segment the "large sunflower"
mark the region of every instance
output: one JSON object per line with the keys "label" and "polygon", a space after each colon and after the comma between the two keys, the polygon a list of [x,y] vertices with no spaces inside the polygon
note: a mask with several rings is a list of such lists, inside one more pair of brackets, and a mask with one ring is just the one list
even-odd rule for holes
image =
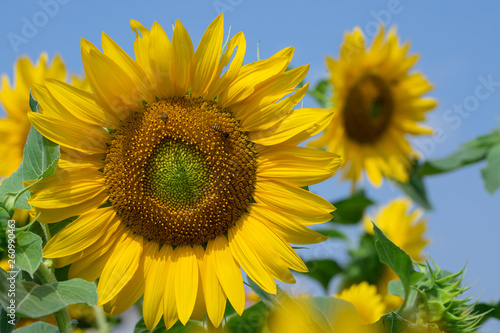
{"label": "large sunflower", "polygon": [[294,48],[286,48],[269,58],[242,66],[246,46],[243,33],[237,33],[223,50],[223,17],[219,16],[208,27],[195,52],[185,27],[177,20],[171,41],[157,22],[148,30],[135,20],[130,23],[136,34],[135,61],[104,33],[102,37],[103,53],[85,39],[81,44],[83,64],[93,93],[88,93],[56,80],[46,80],[45,86],[35,85],[34,93],[41,106],[42,113],[29,113],[31,123],[46,137],[61,145],[61,156],[56,173],[35,184],[30,202],[36,209],[42,222],[51,223],[76,215],[81,215],[51,239],[43,250],[46,258],[57,258],[56,266],[71,265],[68,275],[92,281],[98,279],[99,304],[104,304],[106,310],[115,314],[126,310],[144,294],[143,313],[146,326],[152,330],[163,316],[167,329],[178,320],[185,324],[190,317],[201,318],[206,312],[214,325],[220,325],[227,298],[238,313],[243,312],[245,297],[241,269],[268,293],[276,293],[275,280],[291,283],[295,281],[288,268],[302,272],[308,269],[289,244],[312,244],[326,239],[305,226],[328,221],[333,207],[329,202],[301,188],[324,180],[332,176],[340,162],[338,155],[296,145],[320,131],[331,121],[332,111],[320,109],[292,109],[305,94],[308,86],[296,88],[306,75],[308,65],[286,71],[292,57]]}
{"label": "large sunflower", "polygon": [[430,129],[418,124],[425,119],[425,114],[436,106],[436,101],[421,96],[433,88],[421,73],[408,72],[418,59],[417,55],[407,55],[409,44],[399,45],[395,29],[391,29],[386,37],[382,28],[369,49],[365,49],[363,36],[360,28],[355,28],[353,32],[346,34],[345,41],[341,48],[339,61],[328,57],[327,64],[331,74],[330,81],[334,88],[333,99],[335,115],[322,136],[310,144],[315,147],[328,149],[341,155],[343,160],[343,178],[358,181],[361,177],[364,169],[369,179],[376,186],[381,185],[383,176],[389,177],[407,183],[410,160],[415,154],[406,138],[407,134],[417,135],[433,133]]}
{"label": "large sunflower", "polygon": [[59,56],[55,56],[52,63],[48,64],[48,54],[42,53],[35,66],[28,57],[22,57],[18,59],[14,67],[14,78],[11,86],[7,75],[3,74],[1,78],[0,89],[0,103],[6,111],[7,118],[0,118],[0,136],[2,139],[0,142],[0,179],[9,177],[19,166],[22,160],[23,150],[31,125],[26,115],[29,111],[29,91],[33,83],[42,83],[45,78],[54,78],[60,80],[64,80],[66,76],[66,71],[63,62]]}

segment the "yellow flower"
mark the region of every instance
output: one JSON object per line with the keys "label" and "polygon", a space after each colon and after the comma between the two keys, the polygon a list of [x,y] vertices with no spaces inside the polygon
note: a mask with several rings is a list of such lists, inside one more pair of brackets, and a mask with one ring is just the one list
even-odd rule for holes
{"label": "yellow flower", "polygon": [[35,85],[34,94],[43,112],[28,114],[33,125],[49,139],[61,145],[61,157],[55,174],[42,180],[33,187],[30,202],[40,214],[40,222],[51,223],[76,215],[81,215],[51,239],[43,250],[46,258],[55,258],[58,267],[71,264],[68,275],[92,281],[99,278],[97,303],[113,314],[126,310],[144,294],[143,313],[146,326],[152,330],[163,316],[167,329],[179,319],[184,324],[191,318],[200,318],[206,313],[216,327],[222,320],[227,298],[240,315],[246,305],[241,269],[265,291],[276,294],[275,280],[291,283],[295,281],[289,269],[304,272],[308,269],[289,244],[310,244],[322,241],[326,238],[305,226],[328,221],[333,207],[328,201],[300,188],[330,178],[340,163],[338,155],[295,145],[323,130],[332,118],[331,111],[320,109],[292,109],[305,94],[308,86],[296,88],[306,75],[308,65],[286,70],[292,58],[294,48],[286,48],[269,58],[242,66],[246,45],[243,33],[235,34],[223,52],[223,17],[219,16],[209,25],[195,52],[185,27],[177,20],[171,42],[158,22],[149,30],[133,19],[131,25],[136,34],[135,61],[106,35],[102,35],[103,54],[87,40],[81,40],[83,63],[93,94],[54,80],[46,80],[45,86]]}
{"label": "yellow flower", "polygon": [[302,333],[306,332],[323,333],[377,333],[377,329],[364,325],[360,319],[360,315],[352,304],[342,300],[336,300],[336,302],[329,302],[325,299],[319,304],[315,303],[315,299],[310,297],[298,298],[292,298],[286,295],[282,295],[279,300],[279,303],[271,310],[268,321],[268,331],[271,333],[279,333],[283,332],[292,333]]}
{"label": "yellow flower", "polygon": [[[14,79],[12,85],[10,84],[7,75],[2,75],[0,86],[0,103],[4,108],[8,117],[0,119],[0,136],[2,139],[0,143],[0,179],[9,177],[19,166],[22,160],[23,151],[27,136],[30,129],[31,125],[26,115],[30,112],[29,101],[29,95],[31,86],[36,83],[38,84],[42,83],[44,79],[51,78],[65,81],[66,75],[65,67],[60,57],[56,55],[49,65],[47,54],[42,53],[35,66],[28,57],[22,57],[18,59],[14,67]],[[83,89],[88,89],[88,84],[85,79],[81,79],[76,77],[72,77],[72,83]]]}
{"label": "yellow flower", "polygon": [[383,176],[394,178],[402,182],[408,182],[408,170],[410,166],[410,158],[416,156],[405,136],[409,134],[414,135],[431,134],[432,130],[419,124],[425,117],[427,112],[436,106],[435,100],[421,96],[433,88],[422,74],[408,71],[418,59],[417,55],[407,55],[409,44],[399,45],[395,29],[391,29],[385,38],[383,27],[370,48],[365,49],[363,36],[360,28],[355,28],[353,32],[346,34],[345,41],[340,52],[340,60],[327,57],[327,64],[331,74],[330,81],[334,89],[333,99],[335,115],[330,124],[320,138],[310,144],[342,155],[343,178],[355,182],[361,178],[364,169],[370,182],[376,186],[380,186]]}
{"label": "yellow flower", "polygon": [[[363,219],[365,228],[368,233],[373,234],[372,220],[378,226],[391,241],[407,253],[413,260],[422,261],[424,258],[422,252],[423,248],[430,242],[425,238],[426,226],[426,220],[422,218],[423,212],[421,209],[410,210],[411,200],[404,198],[399,198],[393,200],[379,210],[373,218],[365,215]],[[384,297],[384,301],[387,305],[389,310],[393,310],[401,304],[402,300],[399,296],[388,295],[388,283],[393,280],[398,280],[397,276],[390,268],[386,267],[383,271],[377,284],[378,290]]]}
{"label": "yellow flower", "polygon": [[359,314],[360,322],[365,324],[377,322],[385,312],[385,305],[380,294],[377,293],[377,286],[369,285],[366,281],[359,284],[355,284],[344,290],[339,294],[334,296],[349,302],[353,304]]}

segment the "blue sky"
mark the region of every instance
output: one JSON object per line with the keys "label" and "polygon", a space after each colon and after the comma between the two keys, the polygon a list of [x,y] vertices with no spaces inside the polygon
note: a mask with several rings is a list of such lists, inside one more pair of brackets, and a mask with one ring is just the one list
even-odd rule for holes
{"label": "blue sky", "polygon": [[[412,141],[427,158],[443,157],[457,149],[459,144],[490,131],[499,124],[500,91],[500,3],[495,1],[470,2],[446,1],[438,2],[409,0],[357,1],[315,1],[308,4],[304,1],[220,0],[102,1],[50,0],[32,1],[0,0],[0,72],[11,76],[13,63],[18,56],[27,54],[34,60],[44,50],[52,57],[56,53],[61,54],[71,72],[83,73],[79,46],[81,36],[99,46],[101,31],[105,32],[131,54],[135,37],[129,26],[130,19],[136,19],[149,28],[156,19],[168,32],[170,24],[179,18],[189,32],[195,46],[208,25],[221,11],[225,11],[225,27],[231,26],[232,35],[243,30],[247,41],[246,63],[256,60],[256,49],[258,43],[261,57],[267,57],[288,45],[296,48],[292,66],[312,64],[307,79],[313,85],[327,75],[324,59],[326,55],[337,56],[345,32],[357,25],[369,36],[378,20],[387,25],[395,24],[402,39],[411,41],[411,51],[422,55],[415,68],[423,73],[436,86],[430,95],[438,99],[440,106],[429,116],[428,124],[438,130],[438,136],[426,139],[418,138]],[[480,174],[481,163],[447,174],[427,179],[427,186],[430,198],[435,210],[427,214],[429,230],[428,235],[433,241],[426,251],[444,268],[457,272],[468,259],[466,279],[475,283],[472,293],[482,293],[482,301],[500,300],[500,294],[498,261],[500,228],[497,208],[500,201],[500,191],[491,196],[485,191]],[[314,191],[331,200],[347,196],[349,186],[335,178],[313,187]],[[369,195],[381,204],[402,194],[387,182],[380,190],[367,186]],[[304,107],[316,107],[314,101],[307,96],[304,100]],[[471,104],[479,92],[482,97],[477,105]],[[499,329],[500,325],[495,321],[487,326]],[[453,110],[461,106],[464,111],[460,113]],[[494,82],[485,86],[484,80]]]}

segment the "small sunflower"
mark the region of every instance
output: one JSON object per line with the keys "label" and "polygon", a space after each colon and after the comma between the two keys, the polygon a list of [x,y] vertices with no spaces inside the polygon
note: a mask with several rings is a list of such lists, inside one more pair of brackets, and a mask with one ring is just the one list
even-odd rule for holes
{"label": "small sunflower", "polygon": [[360,322],[364,324],[373,323],[379,320],[385,312],[386,307],[380,294],[378,294],[376,286],[370,285],[366,282],[362,282],[359,284],[355,284],[344,290],[340,294],[334,295],[335,297],[349,302],[354,305],[359,314]]}
{"label": "small sunflower", "polygon": [[[7,74],[2,75],[0,86],[0,103],[4,108],[6,112],[7,118],[0,119],[0,136],[2,139],[0,143],[0,179],[9,177],[19,166],[22,160],[24,147],[31,125],[26,115],[30,112],[29,101],[29,95],[31,86],[36,83],[41,84],[45,78],[51,78],[64,81],[66,77],[66,72],[64,64],[60,57],[56,55],[50,64],[48,62],[48,55],[43,52],[35,65],[28,57],[22,57],[18,59],[14,67],[14,79],[11,87]],[[74,83],[83,88],[86,84],[84,79],[73,78]]]}
{"label": "small sunflower", "polygon": [[360,28],[355,28],[353,32],[346,34],[345,41],[341,48],[339,60],[327,57],[327,65],[331,73],[330,81],[334,88],[333,99],[335,115],[320,138],[310,143],[317,148],[326,148],[341,155],[343,160],[343,178],[355,182],[361,178],[364,169],[370,182],[376,186],[381,186],[383,176],[390,177],[402,182],[407,182],[411,158],[417,156],[406,138],[407,134],[415,135],[432,134],[432,130],[418,123],[424,121],[427,112],[436,106],[436,100],[421,97],[433,87],[422,74],[409,71],[418,59],[417,55],[408,55],[409,44],[399,45],[395,29],[391,29],[386,38],[382,27],[370,49],[365,49],[363,36]]}
{"label": "small sunflower", "polygon": [[[381,208],[373,218],[367,215],[363,217],[364,226],[368,233],[373,234],[372,220],[392,242],[403,250],[414,260],[423,262],[424,258],[422,251],[429,242],[425,237],[426,229],[426,220],[422,218],[423,212],[421,209],[410,210],[411,200],[404,198],[399,198],[393,200]],[[388,295],[388,285],[390,281],[398,279],[397,275],[389,268],[386,266],[381,275],[377,284],[378,290],[384,297],[384,301],[387,305],[390,311],[401,305],[402,299],[397,296]]]}
{"label": "small sunflower", "polygon": [[240,315],[245,307],[245,294],[241,269],[265,291],[276,294],[275,280],[291,283],[295,281],[289,269],[304,272],[308,269],[289,244],[310,244],[322,241],[326,238],[305,226],[328,221],[334,208],[329,202],[301,187],[320,182],[332,176],[340,163],[338,155],[296,145],[322,130],[331,121],[332,111],[321,109],[292,109],[302,99],[308,87],[296,88],[306,75],[308,65],[287,70],[294,48],[286,48],[269,58],[242,66],[246,45],[244,35],[238,32],[223,49],[223,15],[210,23],[195,52],[188,33],[180,22],[175,23],[172,42],[156,21],[150,31],[133,19],[130,24],[136,33],[135,61],[106,35],[102,35],[103,53],[83,38],[81,45],[83,63],[92,94],[56,80],[46,80],[44,86],[35,85],[34,94],[43,112],[28,114],[33,126],[48,138],[61,145],[61,157],[55,174],[42,180],[30,189],[33,193],[30,202],[40,214],[40,222],[51,223],[76,215],[80,216],[52,238],[43,250],[46,258],[57,258],[55,264],[59,267],[71,264],[68,275],[92,281],[99,278],[97,303],[113,314],[122,313],[143,295],[143,316],[148,329],[154,328],[162,316],[168,329],[179,319],[184,324],[191,318],[199,319],[206,313],[216,327],[222,322],[227,298]]}

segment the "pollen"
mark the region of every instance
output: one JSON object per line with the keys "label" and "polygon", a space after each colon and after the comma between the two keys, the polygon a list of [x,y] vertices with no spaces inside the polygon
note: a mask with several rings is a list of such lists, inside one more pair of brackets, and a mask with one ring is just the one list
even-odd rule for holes
{"label": "pollen", "polygon": [[221,108],[218,102],[184,96],[159,101],[149,104],[134,114],[115,131],[106,156],[104,171],[107,189],[110,195],[110,200],[122,221],[135,232],[157,242],[176,246],[202,244],[226,232],[240,217],[251,200],[255,185],[257,166],[254,145],[248,138],[248,134],[242,130],[229,109]]}
{"label": "pollen", "polygon": [[394,109],[394,102],[390,87],[383,79],[373,73],[362,77],[356,82],[350,90],[346,99],[344,107],[344,122],[346,133],[351,139],[362,144],[366,143],[369,144],[378,140],[386,130],[390,123]]}

